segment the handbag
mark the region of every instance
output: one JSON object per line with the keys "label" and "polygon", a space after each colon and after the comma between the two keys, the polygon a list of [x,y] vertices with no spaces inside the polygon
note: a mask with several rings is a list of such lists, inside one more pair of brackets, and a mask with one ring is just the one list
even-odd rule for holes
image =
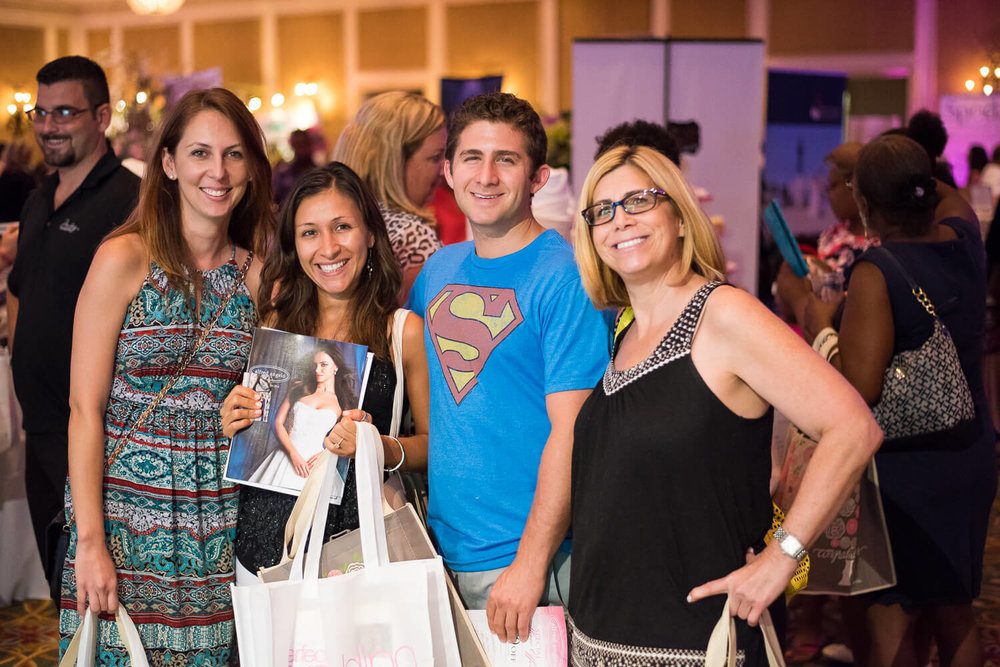
{"label": "handbag", "polygon": [[[96,614],[88,609],[67,647],[63,656],[59,663],[59,667],[92,667],[96,662],[97,622]],[[116,620],[119,636],[129,655],[131,666],[136,667],[150,667],[137,629],[123,605],[119,605],[116,615]]]}
{"label": "handbag", "polygon": [[340,576],[320,578],[321,542],[329,508],[328,500],[336,471],[326,451],[309,475],[322,479],[318,492],[309,496],[311,517],[308,539],[292,560],[288,580],[244,586],[232,586],[237,635],[241,659],[248,666],[280,664],[373,664],[376,659],[396,664],[461,666],[445,581],[446,577],[441,557],[393,563],[389,559],[385,523],[382,512],[382,450],[377,430],[368,423],[358,423],[358,444],[355,467],[358,493],[360,543],[364,567]]}
{"label": "handbag", "polygon": [[[802,594],[858,595],[896,585],[896,575],[879,486],[876,463],[872,460],[830,523],[810,546],[810,567],[808,584]],[[786,509],[790,507],[797,494],[808,465],[818,443],[795,427],[790,425],[788,431],[789,444],[782,468],[779,485],[775,495],[777,505]]]}
{"label": "handbag", "polygon": [[[736,629],[735,618],[730,615],[730,605],[727,597],[722,613],[710,637],[706,652],[705,667],[735,667],[737,663]],[[766,655],[770,667],[785,667],[785,661],[773,622],[766,608],[759,619],[758,626],[763,634]]]}
{"label": "handbag", "polygon": [[935,433],[948,430],[975,417],[975,410],[969,385],[961,367],[956,347],[946,327],[937,315],[933,304],[922,288],[918,286],[891,252],[882,246],[869,252],[882,252],[907,282],[914,297],[933,320],[933,331],[926,341],[916,349],[895,353],[884,373],[880,400],[873,410],[875,418],[884,433],[886,441],[905,437]]}
{"label": "handbag", "polygon": [[[105,469],[110,466],[121,452],[125,444],[152,413],[169,391],[179,379],[204,343],[228,305],[243,284],[255,253],[250,251],[244,263],[241,267],[232,289],[224,299],[207,326],[202,329],[199,336],[176,367],[172,375],[132,425],[124,436],[120,437],[115,447],[105,464]],[[68,551],[71,528],[74,518],[71,508],[68,520],[65,510],[59,512],[46,529],[46,554],[49,560],[45,565],[45,571],[53,601],[58,610],[61,599],[61,589],[65,559]]]}

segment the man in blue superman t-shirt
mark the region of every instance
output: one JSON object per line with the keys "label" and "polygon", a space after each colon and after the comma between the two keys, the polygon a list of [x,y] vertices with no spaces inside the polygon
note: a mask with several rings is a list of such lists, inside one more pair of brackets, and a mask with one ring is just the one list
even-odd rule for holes
{"label": "man in blue superman t-shirt", "polygon": [[531,216],[531,197],[547,182],[546,139],[539,117],[528,103],[509,94],[493,93],[468,99],[450,121],[444,173],[472,227],[473,241],[443,248],[430,258],[412,288],[409,306],[424,318],[431,384],[429,463],[429,524],[469,608],[486,608],[492,630],[505,642],[527,637],[531,616],[537,605],[568,600],[570,477],[574,422],[579,409],[608,364],[608,330],[604,319],[584,293],[569,245],[554,231],[547,231]]}

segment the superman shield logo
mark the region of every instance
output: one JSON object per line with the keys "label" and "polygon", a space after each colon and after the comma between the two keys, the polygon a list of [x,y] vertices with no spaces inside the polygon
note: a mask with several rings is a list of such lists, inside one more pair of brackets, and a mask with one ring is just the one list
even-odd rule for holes
{"label": "superman shield logo", "polygon": [[449,284],[430,302],[427,312],[428,329],[445,378],[455,400],[458,405],[477,384],[478,378],[491,354],[524,320],[513,289]]}

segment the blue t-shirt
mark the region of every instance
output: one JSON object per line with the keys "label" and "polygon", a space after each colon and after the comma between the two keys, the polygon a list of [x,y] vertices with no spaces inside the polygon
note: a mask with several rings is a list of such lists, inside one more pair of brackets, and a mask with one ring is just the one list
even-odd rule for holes
{"label": "blue t-shirt", "polygon": [[508,566],[516,554],[534,496],[541,455],[551,429],[544,398],[552,393],[593,388],[608,364],[608,330],[605,320],[585,296],[569,245],[555,231],[548,230],[520,251],[495,259],[478,258],[471,241],[445,247],[429,258],[411,290],[409,307],[424,318],[430,377],[429,496],[428,521],[449,567],[457,571],[482,571]]}

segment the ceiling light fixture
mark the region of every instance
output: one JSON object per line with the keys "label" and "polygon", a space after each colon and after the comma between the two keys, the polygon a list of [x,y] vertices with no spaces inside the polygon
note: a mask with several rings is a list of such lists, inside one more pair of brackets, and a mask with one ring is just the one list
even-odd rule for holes
{"label": "ceiling light fixture", "polygon": [[167,15],[176,12],[184,4],[185,0],[127,0],[128,5],[133,12],[139,15]]}
{"label": "ceiling light fixture", "polygon": [[987,55],[987,62],[982,65],[978,70],[978,80],[975,76],[965,81],[965,87],[967,91],[971,93],[979,89],[984,95],[989,96],[1000,89],[1000,51],[993,51]]}

